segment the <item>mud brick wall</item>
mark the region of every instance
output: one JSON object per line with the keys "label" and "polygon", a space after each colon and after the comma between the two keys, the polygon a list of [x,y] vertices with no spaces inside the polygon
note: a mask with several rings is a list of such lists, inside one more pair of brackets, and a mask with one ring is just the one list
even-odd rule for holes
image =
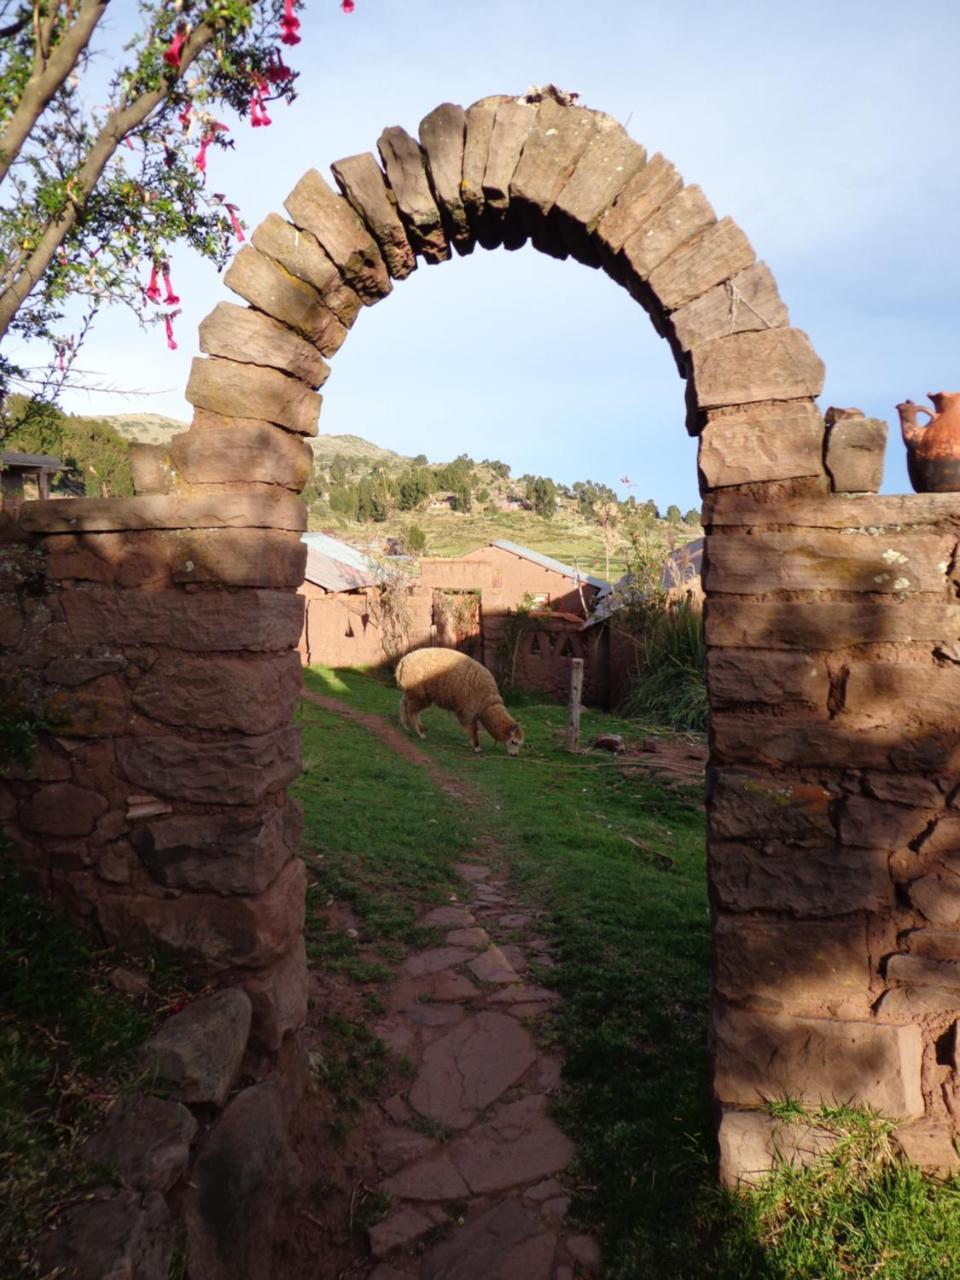
{"label": "mud brick wall", "polygon": [[721,1175],[729,1181],[763,1172],[783,1138],[761,1105],[770,1096],[873,1105],[900,1121],[903,1145],[934,1168],[953,1155],[960,1003],[960,750],[958,544],[960,497],[877,498],[886,428],[850,410],[818,412],[824,369],[805,334],[791,327],[774,279],[741,230],[659,154],[650,157],[612,118],[548,89],[513,99],[496,94],[465,109],[445,102],[420,123],[419,141],[394,126],[380,136],[378,150],[333,165],[340,195],[312,168],[237,254],[224,279],[245,306],[223,301],[204,322],[187,392],[195,418],[166,452],[137,451],[137,499],[25,503],[22,546],[5,561],[0,630],[5,674],[21,664],[20,694],[56,719],[41,743],[34,773],[2,783],[0,805],[26,865],[62,899],[124,945],[163,941],[196,959],[218,983],[242,983],[254,998],[257,1035],[271,1046],[304,1015],[303,872],[296,857],[297,815],[285,796],[300,761],[291,717],[297,691],[303,513],[296,496],[308,477],[326,366],[365,307],[382,301],[413,270],[483,248],[523,245],[602,269],[646,310],[684,379],[687,429],[697,437],[707,539],[704,576],[712,724],[707,817],[714,947],[713,1086],[720,1119]]}

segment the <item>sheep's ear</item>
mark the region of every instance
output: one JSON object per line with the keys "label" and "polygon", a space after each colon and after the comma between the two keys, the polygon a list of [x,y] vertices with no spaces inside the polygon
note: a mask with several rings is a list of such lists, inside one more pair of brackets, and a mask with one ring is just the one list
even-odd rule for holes
{"label": "sheep's ear", "polygon": [[517,723],[511,733],[511,737],[514,742],[518,744],[522,744],[524,740],[524,734],[522,729]]}

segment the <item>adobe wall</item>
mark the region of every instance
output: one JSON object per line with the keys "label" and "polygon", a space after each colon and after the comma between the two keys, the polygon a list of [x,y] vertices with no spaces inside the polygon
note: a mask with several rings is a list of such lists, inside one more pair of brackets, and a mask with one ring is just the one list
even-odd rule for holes
{"label": "adobe wall", "polygon": [[955,579],[960,497],[845,497],[877,488],[881,427],[856,416],[825,422],[816,406],[824,369],[743,233],[660,155],[651,157],[611,118],[552,92],[439,107],[421,122],[419,143],[397,127],[381,134],[379,152],[334,164],[340,196],[312,169],[237,255],[224,280],[246,305],[222,302],[206,320],[186,395],[197,411],[151,483],[164,491],[126,500],[28,503],[22,520],[48,558],[49,579],[13,583],[0,616],[14,664],[26,652],[32,695],[60,718],[42,745],[36,775],[0,786],[21,854],[55,890],[123,943],[160,939],[199,959],[213,980],[258,990],[264,1040],[296,1024],[303,1011],[302,870],[295,856],[296,816],[284,797],[300,760],[290,718],[299,680],[302,489],[328,365],[362,307],[375,304],[415,267],[483,247],[523,245],[602,268],[642,305],[668,343],[686,386],[687,428],[697,435],[706,532],[705,576],[711,735],[708,816],[714,976],[712,1039],[723,1175],[729,1181],[769,1167],[776,1135],[762,1104],[769,1096],[872,1104],[904,1124],[922,1119],[926,1158],[944,1154],[956,1129],[960,924],[954,802],[960,781],[959,612]]}

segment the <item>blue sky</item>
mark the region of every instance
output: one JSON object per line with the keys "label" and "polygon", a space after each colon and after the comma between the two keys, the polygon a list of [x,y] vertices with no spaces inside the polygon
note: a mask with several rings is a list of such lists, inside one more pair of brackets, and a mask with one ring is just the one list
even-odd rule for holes
{"label": "blue sky", "polygon": [[[250,228],[281,203],[304,170],[375,147],[382,127],[400,123],[412,133],[431,108],[552,81],[621,120],[650,153],[660,150],[724,213],[736,219],[775,274],[795,325],[807,331],[828,369],[821,407],[856,405],[891,422],[884,491],[908,491],[894,404],[960,385],[960,247],[958,243],[960,82],[953,65],[960,42],[960,4],[923,0],[908,6],[888,0],[808,0],[803,6],[735,0],[632,1],[504,0],[357,0],[354,14],[343,16],[335,0],[310,0],[301,15],[303,41],[288,58],[302,73],[295,105],[275,107],[269,130],[232,121],[237,153],[210,153],[209,182],[238,204]],[[686,507],[698,502],[694,444],[683,428],[683,388],[667,349],[640,308],[604,276],[573,262],[558,263],[527,248],[512,254],[500,250],[419,269],[384,302],[362,313],[325,386],[320,431],[356,433],[397,451],[443,460],[464,451],[561,480],[633,478],[636,495]],[[109,394],[71,393],[64,403],[75,412],[156,412],[189,419],[183,394],[199,321],[228,293],[214,270],[183,251],[173,254],[174,283],[183,300],[177,353],[167,352],[161,330],[140,332],[125,313],[102,318],[81,362],[117,390]],[[136,15],[133,0],[114,0],[111,21],[118,32]]]}

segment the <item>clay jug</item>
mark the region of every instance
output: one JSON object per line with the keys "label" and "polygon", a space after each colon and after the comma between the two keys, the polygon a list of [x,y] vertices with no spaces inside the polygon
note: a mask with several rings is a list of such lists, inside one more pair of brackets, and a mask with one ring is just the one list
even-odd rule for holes
{"label": "clay jug", "polygon": [[[908,471],[912,485],[917,492],[960,492],[960,393],[927,393],[937,412],[935,413],[909,400],[897,406],[903,439],[907,449]],[[923,427],[918,421],[918,414],[925,414],[931,421]]]}

